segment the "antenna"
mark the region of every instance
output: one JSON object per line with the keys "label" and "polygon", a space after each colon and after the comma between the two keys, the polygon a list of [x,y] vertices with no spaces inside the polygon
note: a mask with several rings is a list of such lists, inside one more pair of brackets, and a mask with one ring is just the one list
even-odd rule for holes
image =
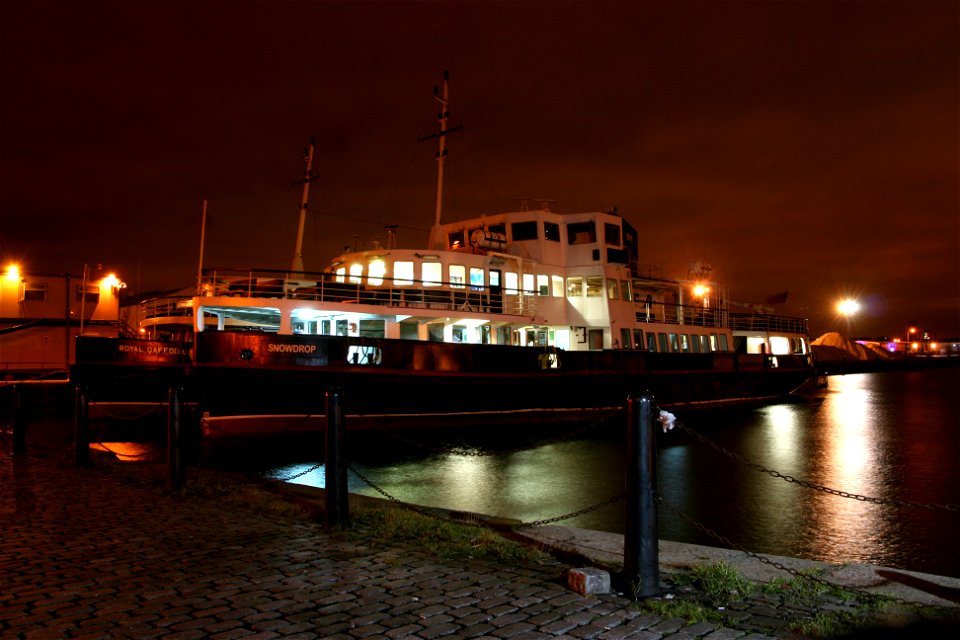
{"label": "antenna", "polygon": [[442,89],[434,88],[434,98],[440,105],[441,110],[438,116],[440,127],[438,136],[438,149],[437,154],[438,172],[434,226],[431,229],[429,245],[431,249],[438,250],[444,248],[443,233],[441,223],[443,180],[444,161],[447,155],[445,141],[448,132],[447,125],[448,116],[449,90],[448,86],[449,72],[444,70]]}
{"label": "antenna", "polygon": [[314,153],[314,139],[312,136],[305,154],[305,174],[302,183],[303,187],[299,215],[299,221],[294,254],[291,269],[294,272],[304,272],[302,252],[302,248],[306,215],[308,204],[309,183],[315,178],[312,175],[312,165]]}
{"label": "antenna", "polygon": [[208,204],[206,199],[204,198],[202,208],[201,229],[200,240],[199,261],[197,279],[197,295],[201,295],[203,263],[204,257],[205,234],[207,215],[207,208]]}

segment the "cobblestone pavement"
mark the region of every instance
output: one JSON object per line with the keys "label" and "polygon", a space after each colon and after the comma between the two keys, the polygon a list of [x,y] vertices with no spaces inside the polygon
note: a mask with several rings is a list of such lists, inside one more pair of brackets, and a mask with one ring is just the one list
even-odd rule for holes
{"label": "cobblestone pavement", "polygon": [[760,622],[780,627],[784,622],[774,603],[754,603],[761,611],[737,608],[729,626],[667,619],[646,613],[626,598],[614,595],[582,596],[565,588],[563,563],[553,561],[517,567],[495,562],[439,560],[411,550],[329,536],[322,526],[305,518],[290,518],[222,505],[208,498],[175,496],[162,491],[163,468],[147,473],[145,465],[117,465],[98,460],[94,468],[76,469],[65,456],[12,456],[8,447],[0,448],[0,638],[390,638],[481,638],[670,639],[745,640],[791,636],[784,631],[750,631]]}

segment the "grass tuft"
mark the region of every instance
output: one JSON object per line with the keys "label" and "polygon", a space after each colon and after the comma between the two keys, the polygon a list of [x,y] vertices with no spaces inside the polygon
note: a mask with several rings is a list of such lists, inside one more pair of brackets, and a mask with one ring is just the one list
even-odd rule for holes
{"label": "grass tuft", "polygon": [[413,543],[416,550],[439,557],[465,559],[488,559],[513,562],[543,562],[551,558],[547,554],[522,544],[507,539],[484,527],[434,518],[402,509],[368,509],[355,512],[354,521],[359,526],[355,534],[367,538],[371,537],[392,543],[406,545]]}

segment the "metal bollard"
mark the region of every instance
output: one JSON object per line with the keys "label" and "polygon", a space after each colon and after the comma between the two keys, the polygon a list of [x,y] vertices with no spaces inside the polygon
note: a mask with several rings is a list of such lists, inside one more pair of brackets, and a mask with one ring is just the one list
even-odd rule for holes
{"label": "metal bollard", "polygon": [[168,480],[167,485],[169,490],[174,491],[181,489],[184,483],[184,472],[182,446],[182,389],[177,387],[170,387],[168,391],[168,437],[167,448],[168,470]]}
{"label": "metal bollard", "polygon": [[75,446],[75,464],[79,467],[91,466],[90,454],[89,409],[89,400],[84,387],[78,384],[75,394],[75,422],[74,426]]}
{"label": "metal bollard", "polygon": [[22,411],[21,394],[20,385],[14,384],[11,389],[12,393],[11,402],[11,408],[13,447],[13,454],[22,454],[26,453],[26,423]]}
{"label": "metal bollard", "polygon": [[349,506],[347,486],[347,468],[342,456],[342,448],[344,421],[341,403],[342,390],[331,389],[326,392],[325,508],[325,523],[328,528],[349,527]]}
{"label": "metal bollard", "polygon": [[659,565],[657,517],[654,498],[655,476],[655,460],[654,433],[652,415],[652,398],[647,392],[638,396],[630,395],[627,400],[627,447],[624,555],[624,569],[623,578],[634,598],[646,598],[659,594]]}

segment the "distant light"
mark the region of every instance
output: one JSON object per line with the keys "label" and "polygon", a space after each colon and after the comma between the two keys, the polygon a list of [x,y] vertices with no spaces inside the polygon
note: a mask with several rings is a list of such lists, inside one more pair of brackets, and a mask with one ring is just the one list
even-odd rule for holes
{"label": "distant light", "polygon": [[693,289],[694,294],[698,297],[702,297],[709,293],[710,288],[706,286],[701,284],[697,284]]}
{"label": "distant light", "polygon": [[930,349],[934,350],[938,349],[938,345],[939,346],[937,342],[931,342],[930,345]]}
{"label": "distant light", "polygon": [[120,282],[116,275],[111,273],[103,278],[102,282],[102,286],[109,287],[119,287]]}
{"label": "distant light", "polygon": [[6,268],[4,275],[6,279],[15,282],[19,282],[20,277],[20,273],[19,266],[15,264],[9,264]]}
{"label": "distant light", "polygon": [[856,300],[850,299],[844,299],[837,304],[837,310],[841,315],[848,316],[854,315],[860,311],[861,305]]}

